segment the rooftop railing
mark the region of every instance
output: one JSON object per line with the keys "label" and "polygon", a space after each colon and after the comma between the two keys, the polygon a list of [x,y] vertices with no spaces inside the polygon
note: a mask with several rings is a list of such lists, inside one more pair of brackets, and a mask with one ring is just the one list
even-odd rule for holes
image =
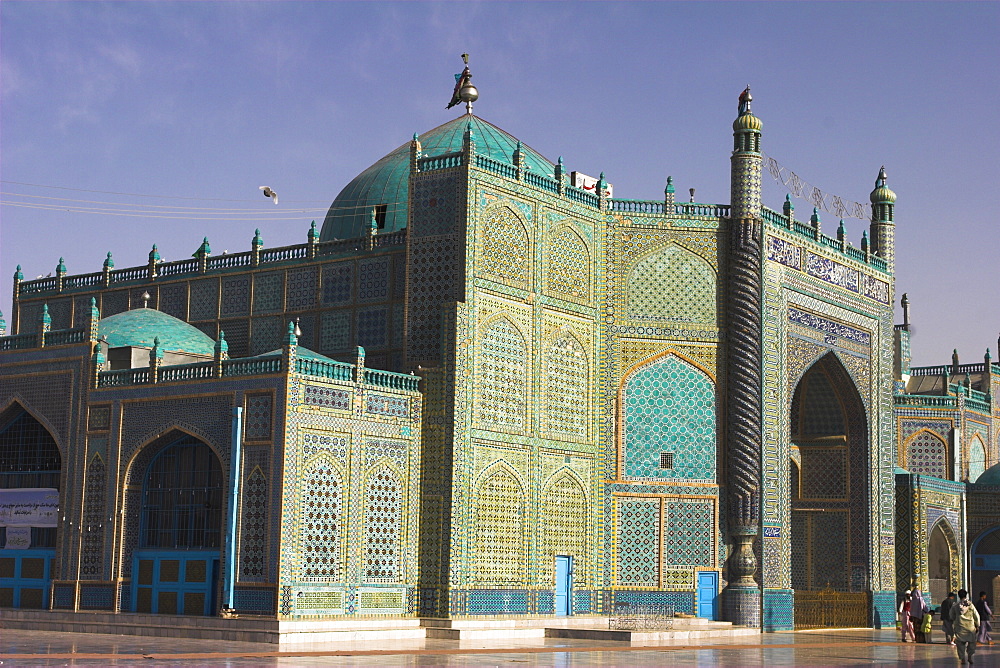
{"label": "rooftop railing", "polygon": [[884,259],[843,242],[839,239],[818,232],[812,225],[794,219],[763,206],[761,212],[762,219],[767,223],[785,230],[791,231],[796,235],[807,239],[819,245],[842,253],[849,258],[868,265],[880,271],[885,272],[889,269]]}
{"label": "rooftop railing", "polygon": [[957,407],[957,398],[953,396],[915,395],[905,394],[898,394],[894,396],[894,403],[898,406],[913,406],[930,407],[953,408]]}
{"label": "rooftop railing", "polygon": [[366,384],[378,386],[391,389],[417,392],[420,379],[421,378],[415,375],[392,372],[365,368],[364,381]]}

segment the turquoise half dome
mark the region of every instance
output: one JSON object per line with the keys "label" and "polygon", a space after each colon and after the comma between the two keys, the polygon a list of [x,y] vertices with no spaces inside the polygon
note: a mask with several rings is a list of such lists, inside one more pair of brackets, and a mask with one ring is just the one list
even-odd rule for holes
{"label": "turquoise half dome", "polygon": [[161,351],[182,352],[200,355],[214,356],[214,340],[197,328],[172,316],[152,308],[138,308],[101,319],[98,324],[98,337],[105,337],[110,348],[129,346],[133,347],[153,348],[155,338],[159,338]]}
{"label": "turquoise half dome", "polygon": [[[355,177],[340,193],[329,209],[322,227],[320,241],[357,238],[363,236],[370,227],[373,207],[385,205],[385,221],[380,233],[391,233],[407,227],[411,141],[407,141]],[[519,141],[501,128],[473,115],[463,115],[418,136],[424,156],[433,156],[462,151],[465,129],[471,123],[477,153],[511,165]],[[521,145],[525,167],[542,176],[554,174],[554,164],[529,146]]]}
{"label": "turquoise half dome", "polygon": [[983,485],[1000,486],[1000,462],[990,467],[975,480],[970,482],[972,482]]}

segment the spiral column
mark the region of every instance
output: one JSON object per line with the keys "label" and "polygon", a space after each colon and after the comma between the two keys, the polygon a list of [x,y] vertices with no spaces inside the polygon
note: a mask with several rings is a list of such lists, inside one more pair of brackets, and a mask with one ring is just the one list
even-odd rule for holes
{"label": "spiral column", "polygon": [[727,571],[728,583],[722,595],[723,612],[726,619],[738,625],[759,627],[761,623],[761,590],[756,578],[758,566],[753,547],[760,522],[762,367],[761,333],[762,257],[762,225],[760,215],[762,157],[760,151],[761,122],[750,110],[751,97],[749,87],[740,96],[739,115],[734,124],[734,149],[731,160],[731,214],[728,259],[727,328],[727,428],[726,444],[727,464],[728,531],[731,548]]}

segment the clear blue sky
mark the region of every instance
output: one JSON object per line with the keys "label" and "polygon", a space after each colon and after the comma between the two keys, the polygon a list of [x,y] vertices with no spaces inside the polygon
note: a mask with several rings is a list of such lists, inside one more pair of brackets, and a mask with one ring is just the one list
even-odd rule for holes
{"label": "clear blue sky", "polygon": [[[997,271],[1000,245],[996,208],[1000,179],[1000,3],[565,3],[33,2],[6,0],[0,4],[0,164],[4,204],[0,209],[0,309],[10,318],[11,275],[19,262],[28,280],[52,272],[62,255],[71,274],[98,271],[109,249],[119,267],[142,265],[153,242],[167,261],[189,257],[207,234],[214,252],[248,250],[256,226],[269,247],[305,242],[307,229],[352,177],[396,146],[460,113],[460,108],[444,111],[465,50],[481,95],[476,112],[572,170],[607,174],[618,197],[658,199],[670,174],[681,194],[695,186],[699,202],[727,202],[731,125],[741,88],[752,84],[755,111],[764,121],[763,150],[808,182],[848,200],[866,201],[882,163],[897,194],[897,291],[910,293],[916,364],[947,363],[955,346],[965,362],[980,361],[987,345],[995,351],[1000,324]],[[765,175],[765,204],[780,209],[786,190]],[[138,217],[65,211],[74,207],[133,210]],[[848,236],[857,246],[867,223],[847,219]],[[256,189],[266,183],[281,194],[277,208]],[[63,210],[17,207],[12,202],[44,203]],[[837,219],[825,213],[824,231],[833,234]],[[806,219],[812,206],[798,199],[797,214]]]}

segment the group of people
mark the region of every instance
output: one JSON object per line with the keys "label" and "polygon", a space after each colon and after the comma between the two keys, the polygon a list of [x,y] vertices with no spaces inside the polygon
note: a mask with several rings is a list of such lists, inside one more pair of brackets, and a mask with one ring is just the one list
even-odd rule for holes
{"label": "group of people", "polygon": [[[992,630],[991,619],[993,613],[987,602],[986,592],[980,592],[978,600],[973,603],[965,589],[960,589],[958,593],[950,592],[945,600],[941,602],[940,612],[946,643],[955,646],[961,663],[974,664],[973,658],[978,644],[994,644],[990,634]],[[903,642],[929,643],[934,611],[927,604],[920,590],[916,587],[906,591],[899,606],[900,626]]]}

